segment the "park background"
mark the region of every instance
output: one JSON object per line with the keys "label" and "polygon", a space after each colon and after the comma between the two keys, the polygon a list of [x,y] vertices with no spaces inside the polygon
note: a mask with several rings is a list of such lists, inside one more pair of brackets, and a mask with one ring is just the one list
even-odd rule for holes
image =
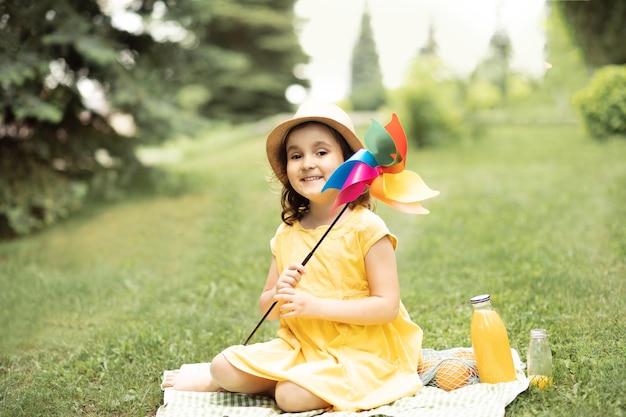
{"label": "park background", "polygon": [[[226,346],[242,342],[259,319],[256,303],[269,263],[268,242],[279,222],[279,196],[263,154],[266,133],[307,97],[334,101],[351,112],[362,135],[373,117],[383,124],[397,111],[410,139],[408,165],[442,194],[428,203],[430,216],[407,216],[379,204],[377,210],[400,240],[398,259],[404,304],[425,332],[424,347],[440,349],[469,345],[470,297],[487,292],[506,323],[512,345],[524,358],[530,328],[548,328],[554,357],[555,388],[523,392],[506,410],[507,415],[624,416],[625,319],[626,191],[626,75],[623,19],[626,7],[621,1],[529,2],[521,10],[517,1],[375,1],[313,2],[309,1],[14,1],[0,2],[0,104],[0,284],[0,416],[153,415],[163,399],[159,386],[162,371],[185,363],[206,361]],[[276,324],[265,323],[255,339],[271,338]]]}

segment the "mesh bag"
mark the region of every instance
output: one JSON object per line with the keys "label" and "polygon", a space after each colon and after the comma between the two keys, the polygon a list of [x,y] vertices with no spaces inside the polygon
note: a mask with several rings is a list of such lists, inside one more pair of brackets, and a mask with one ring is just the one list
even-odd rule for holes
{"label": "mesh bag", "polygon": [[419,365],[417,370],[423,384],[440,388],[449,391],[463,387],[472,384],[479,383],[479,377],[473,350],[470,348],[456,348],[445,350],[422,349],[422,361]]}

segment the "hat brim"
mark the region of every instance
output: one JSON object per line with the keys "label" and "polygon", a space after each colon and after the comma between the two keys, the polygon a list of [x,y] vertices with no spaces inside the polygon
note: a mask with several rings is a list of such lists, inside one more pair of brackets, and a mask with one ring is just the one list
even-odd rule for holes
{"label": "hat brim", "polygon": [[354,153],[364,147],[360,140],[350,128],[334,119],[320,116],[306,116],[304,117],[295,117],[279,124],[273,128],[268,135],[266,143],[266,151],[268,160],[277,178],[284,184],[288,184],[285,163],[279,159],[280,151],[290,130],[296,126],[308,122],[318,122],[329,126],[336,130],[346,141]]}

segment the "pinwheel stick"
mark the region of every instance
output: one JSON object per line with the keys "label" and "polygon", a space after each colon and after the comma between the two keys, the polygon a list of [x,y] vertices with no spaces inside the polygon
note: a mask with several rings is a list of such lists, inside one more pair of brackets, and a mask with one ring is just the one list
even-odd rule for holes
{"label": "pinwheel stick", "polygon": [[[322,242],[339,219],[346,210],[350,204],[345,204],[341,211],[335,218],[329,227],[316,244],[311,251],[305,258],[302,262],[302,266],[306,265]],[[243,345],[247,345],[261,325],[265,320],[271,312],[276,305],[278,301],[274,301],[271,305],[243,344]]]}

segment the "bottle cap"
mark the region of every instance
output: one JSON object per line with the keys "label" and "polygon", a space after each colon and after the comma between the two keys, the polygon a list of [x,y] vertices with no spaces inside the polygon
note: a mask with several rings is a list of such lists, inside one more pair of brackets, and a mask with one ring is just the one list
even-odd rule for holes
{"label": "bottle cap", "polygon": [[472,304],[476,304],[485,302],[490,300],[490,295],[488,294],[484,294],[480,295],[472,297],[470,301]]}
{"label": "bottle cap", "polygon": [[530,332],[530,337],[533,338],[543,338],[547,337],[547,333],[546,329],[531,329]]}

